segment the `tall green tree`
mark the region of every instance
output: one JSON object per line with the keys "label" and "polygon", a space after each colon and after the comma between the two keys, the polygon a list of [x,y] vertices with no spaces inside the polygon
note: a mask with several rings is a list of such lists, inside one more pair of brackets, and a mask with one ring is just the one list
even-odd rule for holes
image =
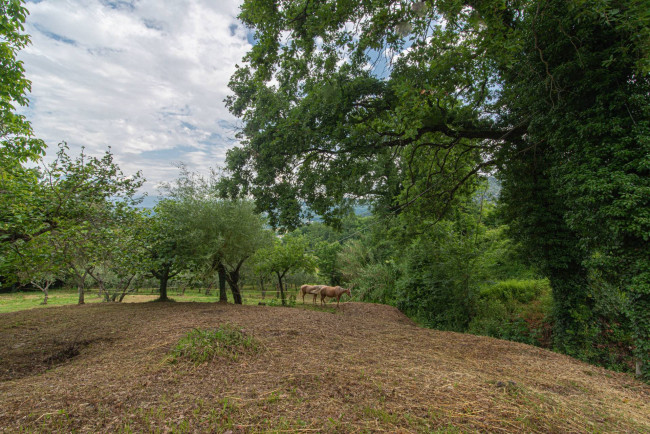
{"label": "tall green tree", "polygon": [[597,0],[464,1],[285,1],[247,0],[242,7],[241,19],[255,30],[257,42],[231,79],[230,110],[246,122],[242,132],[243,146],[228,153],[227,165],[231,175],[222,188],[230,194],[252,193],[273,224],[290,227],[300,223],[303,202],[329,220],[335,220],[353,197],[378,198],[380,207],[396,214],[411,206],[425,216],[425,199],[436,202],[434,210],[439,219],[459,192],[479,174],[498,168],[505,183],[503,200],[521,240],[549,276],[556,301],[556,348],[584,358],[583,348],[589,345],[590,303],[586,294],[588,267],[600,266],[626,290],[632,302],[631,317],[635,324],[637,356],[648,365],[649,351],[647,248],[648,220],[648,129],[647,120],[650,25],[645,2]]}
{"label": "tall green tree", "polygon": [[9,244],[24,240],[33,234],[42,233],[42,214],[38,212],[38,171],[25,163],[38,161],[44,152],[45,146],[43,141],[35,138],[29,121],[22,115],[16,113],[18,106],[26,107],[28,103],[27,95],[31,89],[31,82],[26,78],[23,62],[18,60],[18,53],[30,43],[29,36],[24,33],[24,25],[28,12],[22,1],[2,0],[0,4],[0,165],[0,249],[0,261],[3,254],[8,254]]}
{"label": "tall green tree", "polygon": [[169,301],[167,290],[169,281],[180,273],[193,266],[196,258],[196,235],[188,223],[186,209],[181,202],[167,198],[157,203],[152,214],[147,220],[145,248],[147,252],[147,262],[150,272],[159,282],[159,301]]}
{"label": "tall green tree", "polygon": [[[255,210],[251,202],[239,199],[229,200],[219,199],[215,185],[218,178],[214,172],[207,178],[188,171],[182,166],[180,176],[173,182],[164,186],[164,191],[169,198],[162,202],[164,210],[160,217],[173,227],[173,231],[167,232],[168,241],[175,240],[168,246],[170,254],[178,254],[174,262],[182,262],[196,270],[202,270],[203,276],[218,274],[220,282],[220,301],[226,301],[225,284],[227,282],[232,292],[235,303],[239,304],[243,302],[240,287],[241,274],[243,265],[259,248],[271,244],[271,233],[265,229],[265,221]],[[185,260],[179,261],[182,256]]]}
{"label": "tall green tree", "polygon": [[[83,149],[79,155],[71,156],[68,147],[62,143],[53,162],[35,171],[35,181],[31,188],[29,200],[19,206],[27,213],[20,215],[13,213],[17,208],[9,207],[13,216],[19,218],[12,227],[11,233],[6,236],[0,248],[18,251],[19,254],[29,255],[39,249],[30,249],[29,244],[41,236],[47,235],[48,243],[55,247],[56,252],[68,266],[70,272],[75,275],[79,290],[79,305],[84,303],[85,282],[88,276],[88,269],[94,262],[94,256],[97,234],[119,224],[120,210],[127,210],[139,201],[135,194],[144,181],[139,172],[132,176],[125,175],[114,160],[110,149],[100,157],[88,156]],[[9,263],[6,258],[0,262],[0,267]]]}
{"label": "tall green tree", "polygon": [[[194,206],[202,207],[202,214],[196,223],[202,233],[202,244],[205,250],[204,257],[205,266],[209,272],[215,273],[228,284],[231,290],[234,302],[239,305],[243,303],[240,285],[242,274],[242,267],[258,249],[272,244],[272,233],[264,228],[265,220],[256,212],[252,203],[244,200],[222,200],[213,196],[196,200]],[[225,301],[224,293],[220,294],[220,301]],[[220,282],[221,287],[225,282]]]}
{"label": "tall green tree", "polygon": [[281,295],[282,305],[286,305],[285,283],[285,279],[290,271],[305,271],[309,272],[313,271],[315,264],[315,258],[308,251],[308,245],[305,239],[299,236],[291,236],[287,235],[281,239],[276,239],[272,246],[260,249],[256,252],[254,262],[258,270],[261,271],[274,274],[277,278],[279,290]]}
{"label": "tall green tree", "polygon": [[254,206],[251,202],[238,200],[222,201],[218,209],[220,226],[218,234],[221,242],[217,247],[215,254],[219,256],[226,272],[226,279],[231,289],[236,304],[242,304],[242,298],[240,288],[240,282],[242,266],[258,250],[272,244],[273,233],[264,228],[265,220],[255,211]]}
{"label": "tall green tree", "polygon": [[136,195],[144,180],[139,172],[133,175],[125,175],[115,161],[110,148],[100,157],[88,156],[83,148],[78,156],[71,156],[67,144],[61,143],[54,162],[44,168],[40,182],[39,205],[38,209],[45,217],[43,231],[55,232],[54,239],[76,278],[79,292],[79,304],[83,304],[85,285],[90,269],[95,266],[97,255],[101,246],[101,235],[120,225],[122,216],[140,200]]}
{"label": "tall green tree", "polygon": [[7,259],[11,265],[16,274],[15,278],[22,286],[31,285],[42,291],[44,296],[42,304],[47,304],[49,295],[49,287],[58,279],[63,279],[67,271],[66,263],[61,253],[56,249],[56,245],[52,239],[56,234],[49,233],[35,239],[27,243],[20,241],[13,244],[11,252]]}
{"label": "tall green tree", "polygon": [[24,63],[17,58],[19,51],[31,43],[28,35],[24,33],[24,24],[28,14],[23,1],[9,0],[1,0],[0,5],[0,15],[1,19],[0,28],[0,68],[2,75],[0,90],[0,140],[3,144],[0,148],[0,169],[4,178],[11,175],[12,169],[20,172],[21,164],[29,160],[33,161],[38,159],[44,152],[45,144],[41,140],[34,138],[32,128],[28,120],[22,115],[16,113],[17,106],[28,106],[27,94],[31,91],[31,83],[25,76]]}
{"label": "tall green tree", "polygon": [[146,238],[146,226],[147,221],[140,211],[129,207],[120,207],[114,211],[110,221],[98,221],[99,226],[95,225],[89,235],[92,239],[90,244],[92,249],[92,259],[86,270],[98,286],[105,302],[122,302],[125,296],[136,288],[130,286],[138,277],[148,272],[145,246]]}

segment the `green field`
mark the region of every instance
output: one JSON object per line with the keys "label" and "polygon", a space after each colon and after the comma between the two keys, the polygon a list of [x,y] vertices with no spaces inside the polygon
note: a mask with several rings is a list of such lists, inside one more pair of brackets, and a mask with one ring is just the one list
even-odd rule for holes
{"label": "green field", "polygon": [[[0,294],[0,313],[14,312],[28,309],[77,304],[78,296],[76,289],[54,289],[49,291],[48,304],[42,306],[43,294],[38,291],[17,292]],[[203,302],[210,303],[218,301],[218,290],[212,289],[208,296],[203,289],[188,289],[183,293],[172,288],[168,294],[174,302]],[[264,299],[260,291],[252,287],[245,287],[242,291],[244,304],[251,305],[257,305],[261,303],[268,305],[280,305],[280,300],[276,296],[275,291],[267,291]],[[150,288],[144,288],[130,294],[123,299],[125,303],[149,302],[155,300],[158,296],[158,291]],[[85,293],[85,303],[99,303],[104,302],[97,289],[91,289]],[[287,291],[287,298],[289,301],[296,292],[294,289]],[[228,303],[233,303],[232,294],[228,291]],[[306,303],[311,303],[311,298],[305,298]]]}

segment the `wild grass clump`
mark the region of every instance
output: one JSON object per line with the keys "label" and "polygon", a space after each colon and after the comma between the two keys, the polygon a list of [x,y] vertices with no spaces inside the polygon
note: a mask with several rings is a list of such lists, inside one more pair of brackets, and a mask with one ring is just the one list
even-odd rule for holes
{"label": "wild grass clump", "polygon": [[230,324],[226,324],[214,329],[194,329],[181,339],[171,353],[171,362],[174,363],[180,360],[188,360],[197,364],[204,363],[219,358],[223,358],[235,361],[241,354],[252,353],[259,351],[259,343],[252,335],[248,334],[242,329]]}

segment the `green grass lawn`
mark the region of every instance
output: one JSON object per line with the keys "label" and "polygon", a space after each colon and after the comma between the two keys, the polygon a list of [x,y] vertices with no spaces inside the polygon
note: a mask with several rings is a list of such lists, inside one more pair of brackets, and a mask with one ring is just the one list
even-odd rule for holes
{"label": "green grass lawn", "polygon": [[[0,294],[0,313],[4,313],[29,309],[73,304],[77,303],[78,299],[77,291],[69,289],[59,289],[49,291],[48,305],[41,305],[44,297],[42,292],[28,291],[30,292],[19,292]],[[97,297],[96,292],[93,294],[86,294],[85,299],[86,303],[94,303],[101,302],[101,298]]]}
{"label": "green grass lawn", "polygon": [[[4,313],[36,308],[45,308],[53,306],[69,305],[78,304],[78,295],[76,289],[54,289],[49,291],[48,304],[42,306],[43,293],[37,291],[19,292],[0,294],[0,313]],[[168,293],[169,297],[176,302],[218,302],[218,290],[212,290],[208,296],[204,290],[187,289],[184,294],[172,288]],[[281,305],[274,291],[267,291],[265,298],[262,298],[262,293],[252,288],[247,287],[242,291],[244,304],[251,305],[257,305],[261,303],[268,305]],[[147,302],[155,300],[158,296],[158,291],[147,288],[128,294],[123,301],[128,303]],[[91,289],[85,293],[85,303],[101,303],[104,299],[99,296],[97,289]],[[286,292],[288,301],[295,293],[295,289]],[[228,291],[228,303],[233,303],[232,294]],[[310,299],[306,300],[305,307],[312,308]],[[302,302],[298,301],[296,306],[302,306]]]}

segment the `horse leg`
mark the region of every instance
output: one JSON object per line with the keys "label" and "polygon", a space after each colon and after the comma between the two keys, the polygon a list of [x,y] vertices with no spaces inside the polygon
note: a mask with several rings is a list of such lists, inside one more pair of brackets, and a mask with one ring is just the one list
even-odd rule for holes
{"label": "horse leg", "polygon": [[305,300],[304,302],[305,296],[305,292],[301,291],[302,295],[302,300],[304,305],[305,304]]}

